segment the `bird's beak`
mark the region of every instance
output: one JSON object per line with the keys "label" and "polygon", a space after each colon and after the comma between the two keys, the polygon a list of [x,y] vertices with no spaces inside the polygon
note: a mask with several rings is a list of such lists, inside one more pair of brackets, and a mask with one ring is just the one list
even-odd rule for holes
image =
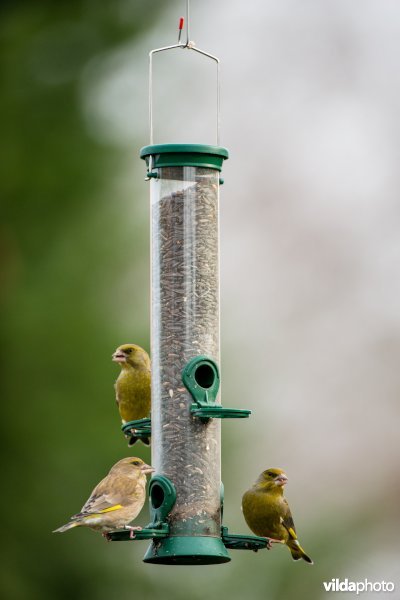
{"label": "bird's beak", "polygon": [[145,474],[152,473],[156,470],[151,466],[146,464],[143,464],[142,468],[141,466],[141,471]]}
{"label": "bird's beak", "polygon": [[285,474],[281,474],[275,479],[275,483],[280,486],[284,486],[288,481],[288,479],[286,475]]}
{"label": "bird's beak", "polygon": [[126,356],[124,352],[120,350],[118,350],[112,355],[112,359],[114,362],[121,363],[126,361]]}

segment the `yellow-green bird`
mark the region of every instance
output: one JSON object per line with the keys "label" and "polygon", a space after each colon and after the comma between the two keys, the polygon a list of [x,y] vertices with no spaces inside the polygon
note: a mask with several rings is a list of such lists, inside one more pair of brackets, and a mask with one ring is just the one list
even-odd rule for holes
{"label": "yellow-green bird", "polygon": [[[138,345],[132,344],[123,344],[117,348],[112,357],[113,361],[119,363],[121,367],[121,371],[115,383],[116,399],[119,411],[123,424],[130,421],[145,418],[149,416],[151,404],[151,368],[150,359],[146,351]],[[138,439],[133,432],[129,440],[129,446],[132,446]],[[150,441],[149,438],[142,438],[143,443],[149,445]]]}
{"label": "yellow-green bird", "polygon": [[128,457],[117,462],[111,469],[108,474],[94,489],[79,513],[72,516],[70,521],[53,532],[64,532],[72,528],[82,526],[91,528],[100,531],[105,538],[109,539],[108,533],[113,530],[122,528],[130,530],[130,537],[134,538],[134,531],[143,528],[129,526],[130,522],[138,516],[144,504],[146,495],[146,475],[154,471],[152,467],[136,457]]}
{"label": "yellow-green bird", "polygon": [[304,559],[307,563],[313,564],[312,559],[305,553],[298,540],[291,512],[287,501],[283,494],[283,488],[289,479],[282,469],[270,468],[261,473],[253,486],[242,497],[242,508],[245,520],[250,529],[257,535],[270,538],[274,541],[279,541],[287,545],[294,560]]}

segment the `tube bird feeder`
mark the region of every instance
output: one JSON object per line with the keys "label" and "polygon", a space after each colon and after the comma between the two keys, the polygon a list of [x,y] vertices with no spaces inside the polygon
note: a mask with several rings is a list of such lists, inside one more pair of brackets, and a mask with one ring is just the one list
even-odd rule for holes
{"label": "tube bird feeder", "polygon": [[[200,417],[193,414],[196,409],[218,404],[219,324],[219,230],[218,226],[219,174],[223,160],[229,156],[225,148],[196,145],[164,145],[147,147],[141,150],[141,157],[152,158],[152,167],[157,173],[157,178],[151,178],[152,302],[152,424],[153,453],[152,463],[156,470],[172,482],[176,490],[176,501],[169,515],[170,538],[153,544],[145,559],[149,562],[170,562],[171,555],[180,562],[195,560],[204,563],[217,563],[229,560],[225,547],[221,541],[220,446],[220,423],[218,419]],[[198,405],[190,389],[204,390],[204,406]]]}
{"label": "tube bird feeder", "polygon": [[[147,162],[147,177],[150,181],[151,221],[151,328],[152,384],[151,430],[152,442],[152,463],[156,472],[150,483],[149,494],[152,523],[136,535],[136,539],[152,539],[151,544],[144,558],[144,562],[164,564],[216,564],[230,561],[227,547],[257,550],[267,546],[267,539],[254,536],[233,536],[222,525],[223,487],[221,481],[221,419],[249,417],[251,411],[243,409],[229,409],[221,406],[220,395],[219,224],[219,192],[223,162],[228,158],[228,151],[219,145],[219,79],[217,75],[217,145],[187,144],[154,144],[152,109],[152,61],[154,53],[177,48],[193,50],[214,61],[219,74],[219,58],[194,47],[188,36],[185,44],[180,41],[183,24],[180,20],[178,44],[150,51],[150,145],[141,149],[140,156]],[[112,540],[127,540],[127,532],[111,533]],[[134,421],[123,426],[126,430],[137,427]]]}

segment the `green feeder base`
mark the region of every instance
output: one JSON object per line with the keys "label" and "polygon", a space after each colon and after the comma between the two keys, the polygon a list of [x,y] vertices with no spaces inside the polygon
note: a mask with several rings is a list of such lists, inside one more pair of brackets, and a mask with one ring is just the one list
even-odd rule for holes
{"label": "green feeder base", "polygon": [[147,563],[173,565],[200,565],[217,564],[229,562],[231,559],[221,539],[220,538],[201,536],[177,536],[153,541],[146,553],[143,561]]}

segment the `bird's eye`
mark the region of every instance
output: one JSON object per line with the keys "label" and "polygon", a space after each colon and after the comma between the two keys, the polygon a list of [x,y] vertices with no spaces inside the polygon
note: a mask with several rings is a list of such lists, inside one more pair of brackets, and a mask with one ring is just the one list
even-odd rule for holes
{"label": "bird's eye", "polygon": [[136,460],[132,462],[133,465],[138,466],[140,465],[140,461],[138,460]]}
{"label": "bird's eye", "polygon": [[272,472],[267,472],[266,474],[271,477],[276,477],[276,474]]}
{"label": "bird's eye", "polygon": [[123,351],[127,354],[130,354],[132,351],[132,349],[130,348],[126,349]]}

